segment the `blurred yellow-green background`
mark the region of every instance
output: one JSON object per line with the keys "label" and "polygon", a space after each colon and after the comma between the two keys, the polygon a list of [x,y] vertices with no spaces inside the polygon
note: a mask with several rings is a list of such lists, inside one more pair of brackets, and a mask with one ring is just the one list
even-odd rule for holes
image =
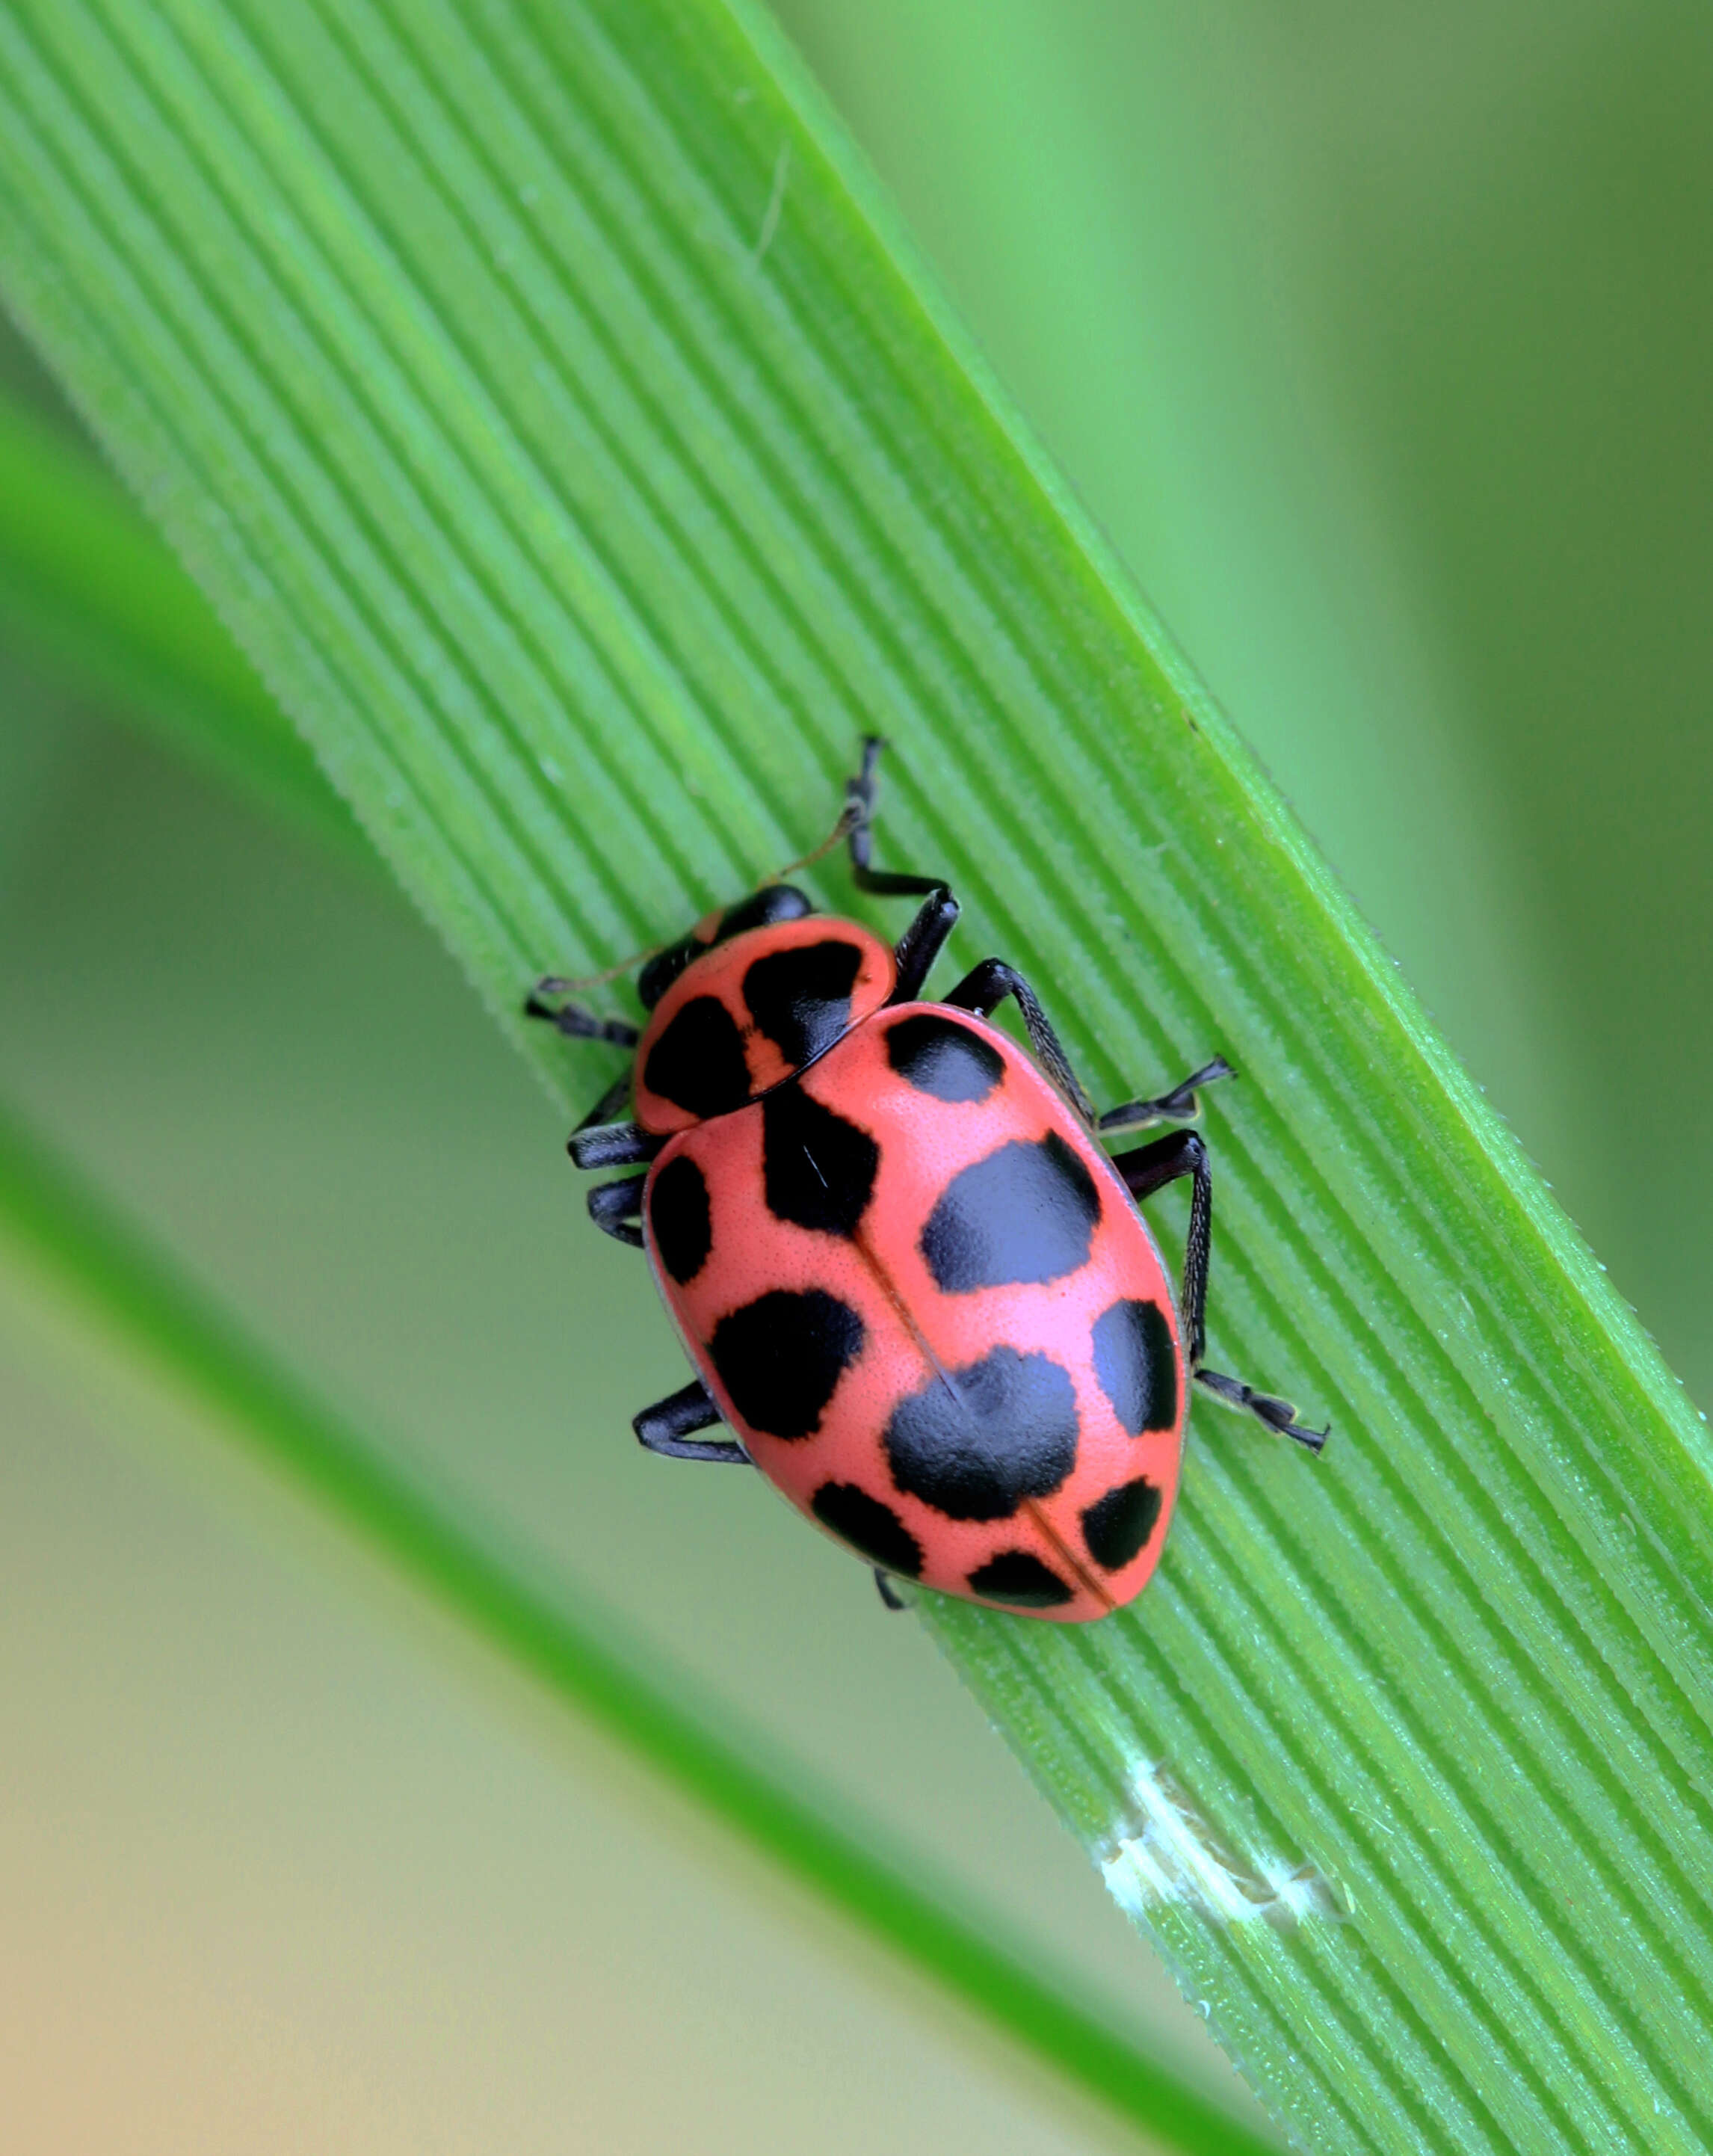
{"label": "blurred yellow-green background", "polygon": [[[1174,9],[1110,0],[794,0],[782,13],[1027,411],[1695,1394],[1713,1392],[1713,1132],[1702,1071],[1713,1037],[1707,830],[1713,816],[1713,22],[1668,5]],[[0,1279],[0,1651],[8,1710],[0,1802],[0,2144],[9,2149],[1067,2149],[1105,2146],[1108,2129],[1032,2080],[591,1738],[564,1726],[131,1373],[101,1363],[26,1281]],[[913,1625],[883,1621],[866,1579],[751,1484],[640,1458],[628,1414],[679,1381],[679,1360],[639,1265],[587,1227],[560,1125],[423,930],[381,881],[172,760],[0,598],[0,1086],[269,1340],[552,1586],[617,1609],[787,1751],[1003,1913],[1018,1936],[1235,2104],[1231,2075]],[[9,393],[53,413],[53,388],[8,350]]]}

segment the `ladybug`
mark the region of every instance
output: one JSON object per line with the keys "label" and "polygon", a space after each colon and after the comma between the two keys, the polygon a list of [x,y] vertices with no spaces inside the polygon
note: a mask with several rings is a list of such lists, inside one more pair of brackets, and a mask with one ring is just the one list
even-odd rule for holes
{"label": "ladybug", "polygon": [[[818,916],[800,889],[775,881],[646,959],[637,987],[649,1018],[644,1031],[554,998],[583,983],[544,978],[525,1009],[573,1038],[601,1040],[634,1050],[633,1065],[573,1134],[568,1148],[580,1169],[648,1165],[591,1192],[589,1212],[610,1235],[645,1250],[697,1375],[634,1419],[644,1447],[675,1458],[755,1465],[811,1520],[871,1565],[890,1607],[895,1578],[1059,1622],[1098,1620],[1138,1596],[1157,1565],[1177,1490],[1188,1379],[1316,1453],[1327,1433],[1303,1427],[1289,1403],[1207,1368],[1203,1360],[1212,1178],[1204,1140],[1187,1128],[1109,1156],[1101,1138],[1196,1116],[1198,1088],[1234,1074],[1217,1058],[1166,1094],[1096,1114],[1030,984],[999,958],[984,960],[937,1003],[921,992],[960,910],[945,882],[871,866],[875,767],[883,743],[869,739],[829,846],[844,838],[859,889],[922,901],[895,947],[853,921]],[[1177,1299],[1137,1202],[1186,1177],[1192,1194],[1181,1296]],[[990,1020],[1007,997],[1017,1003],[1033,1056]]]}

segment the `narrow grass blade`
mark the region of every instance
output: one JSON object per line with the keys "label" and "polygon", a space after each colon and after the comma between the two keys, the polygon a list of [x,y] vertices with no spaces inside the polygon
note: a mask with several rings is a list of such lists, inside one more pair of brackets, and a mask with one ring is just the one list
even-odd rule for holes
{"label": "narrow grass blade", "polygon": [[0,631],[10,648],[77,690],[140,721],[174,750],[268,809],[331,840],[351,858],[371,859],[348,810],[316,771],[312,755],[156,533],[91,457],[17,401],[0,393]]}
{"label": "narrow grass blade", "polygon": [[446,1515],[253,1340],[3,1107],[0,1111],[0,1248],[45,1271],[93,1322],[218,1416],[234,1440],[310,1494],[333,1517],[567,1705],[594,1722],[808,1888],[1083,2093],[1182,2156],[1260,2156],[1269,2146],[997,1941],[996,1928],[943,1898],[759,1736],[690,1707],[691,1685],[645,1656],[598,1613],[572,1610],[537,1592],[504,1555]]}
{"label": "narrow grass blade", "polygon": [[[1713,1485],[1706,1434],[1635,1325],[985,377],[823,106],[758,15],[697,0],[15,0],[0,22],[0,189],[9,293],[96,429],[503,1024],[544,965],[579,972],[664,937],[813,841],[864,729],[892,733],[885,858],[947,872],[967,902],[965,959],[996,949],[1043,983],[1088,1080],[1105,1099],[1156,1087],[1223,1050],[1244,1080],[1209,1115],[1218,1165],[1213,1358],[1332,1415],[1336,1440],[1316,1465],[1199,1409],[1178,1526],[1157,1583],[1137,1609],[1081,1634],[946,1606],[928,1623],[1268,2100],[1308,2139],[1339,2150],[1701,2149],[1713,2138]],[[526,1049],[567,1096],[611,1075],[538,1040]]]}

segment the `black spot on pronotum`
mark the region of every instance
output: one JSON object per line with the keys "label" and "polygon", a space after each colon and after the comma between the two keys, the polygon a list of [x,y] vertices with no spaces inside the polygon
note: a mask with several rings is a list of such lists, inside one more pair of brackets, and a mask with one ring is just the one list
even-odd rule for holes
{"label": "black spot on pronotum", "polygon": [[694,1159],[680,1153],[656,1172],[649,1193],[649,1214],[651,1238],[661,1263],[672,1280],[682,1286],[694,1279],[709,1256],[712,1239],[711,1212],[707,1183]]}
{"label": "black spot on pronotum", "polygon": [[873,1137],[809,1096],[800,1083],[788,1082],[767,1095],[763,1104],[764,1186],[767,1205],[774,1216],[797,1225],[840,1235],[853,1235],[869,1204],[879,1165],[880,1150]]}
{"label": "black spot on pronotum", "polygon": [[750,1096],[750,1082],[741,1033],[723,1004],[710,995],[690,998],[678,1009],[650,1049],[643,1073],[643,1086],[700,1118],[711,1117],[742,1106]]}
{"label": "black spot on pronotum", "polygon": [[1122,1426],[1132,1435],[1172,1428],[1177,1418],[1178,1399],[1177,1356],[1167,1315],[1156,1301],[1126,1298],[1115,1303],[1095,1322],[1091,1336],[1095,1375]]}
{"label": "black spot on pronotum", "polygon": [[792,1068],[803,1068],[834,1043],[849,1028],[851,995],[864,957],[859,947],[844,939],[830,937],[813,944],[788,947],[757,958],[745,972],[743,996],[759,1029],[775,1043]]}
{"label": "black spot on pronotum", "polygon": [[920,1013],[891,1024],[885,1037],[890,1067],[914,1089],[949,1103],[976,1103],[987,1097],[1004,1075],[1004,1060],[992,1045],[967,1026],[933,1013]]}
{"label": "black spot on pronotum", "polygon": [[1071,1146],[1057,1132],[1037,1142],[1011,1141],[956,1175],[941,1194],[921,1235],[921,1252],[937,1285],[947,1292],[967,1292],[995,1286],[1049,1282],[1078,1270],[1087,1260],[1101,1202],[1092,1174]]}
{"label": "black spot on pronotum", "polygon": [[854,1484],[828,1481],[816,1490],[810,1505],[815,1517],[854,1550],[885,1569],[913,1579],[920,1575],[922,1559],[921,1547],[894,1509]]}
{"label": "black spot on pronotum", "polygon": [[814,1432],[844,1370],[860,1353],[864,1338],[864,1323],[857,1311],[823,1291],[770,1291],[721,1321],[708,1344],[710,1355],[740,1419],[758,1432],[787,1440],[806,1437]]}
{"label": "black spot on pronotum", "polygon": [[1139,1478],[1112,1489],[1080,1514],[1085,1541],[1093,1559],[1107,1571],[1120,1571],[1138,1555],[1151,1538],[1162,1507],[1162,1492],[1146,1478]]}
{"label": "black spot on pronotum", "polygon": [[638,982],[638,995],[644,1009],[652,1011],[694,958],[701,954],[706,947],[692,936],[655,953],[642,968]]}
{"label": "black spot on pronotum", "polygon": [[1073,1599],[1072,1589],[1032,1553],[1007,1549],[968,1574],[967,1584],[972,1591],[982,1598],[1021,1608],[1039,1609],[1061,1606]]}
{"label": "black spot on pronotum", "polygon": [[1045,1496],[1060,1486],[1075,1465],[1079,1427],[1074,1389],[1069,1373],[1048,1356],[999,1347],[977,1363],[932,1378],[925,1387],[898,1402],[883,1437],[896,1486],[956,1519],[984,1521],[1010,1517],[1024,1498]]}

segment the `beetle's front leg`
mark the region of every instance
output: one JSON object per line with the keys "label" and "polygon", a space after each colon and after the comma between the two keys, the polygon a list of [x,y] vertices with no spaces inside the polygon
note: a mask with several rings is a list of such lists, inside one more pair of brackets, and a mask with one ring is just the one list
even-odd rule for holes
{"label": "beetle's front leg", "polygon": [[[577,1126],[567,1147],[577,1167],[586,1171],[651,1160],[665,1142],[642,1132],[635,1124],[617,1120],[631,1097],[633,1070],[628,1066],[606,1091]],[[641,1039],[637,1029],[623,1020],[601,1019],[572,1003],[555,1008],[541,1000],[542,994],[559,992],[566,984],[553,977],[544,977],[524,1006],[525,1016],[550,1023],[568,1038],[602,1041],[634,1050]],[[608,1228],[608,1219],[596,1209],[597,1199],[591,1197],[591,1209],[600,1224]],[[632,1237],[609,1227],[628,1242]]]}
{"label": "beetle's front leg", "polygon": [[603,1019],[575,1003],[552,1007],[541,998],[546,994],[562,992],[566,984],[551,976],[543,978],[524,1004],[525,1016],[549,1023],[567,1038],[601,1041],[634,1050],[641,1039],[637,1028],[621,1019]]}

